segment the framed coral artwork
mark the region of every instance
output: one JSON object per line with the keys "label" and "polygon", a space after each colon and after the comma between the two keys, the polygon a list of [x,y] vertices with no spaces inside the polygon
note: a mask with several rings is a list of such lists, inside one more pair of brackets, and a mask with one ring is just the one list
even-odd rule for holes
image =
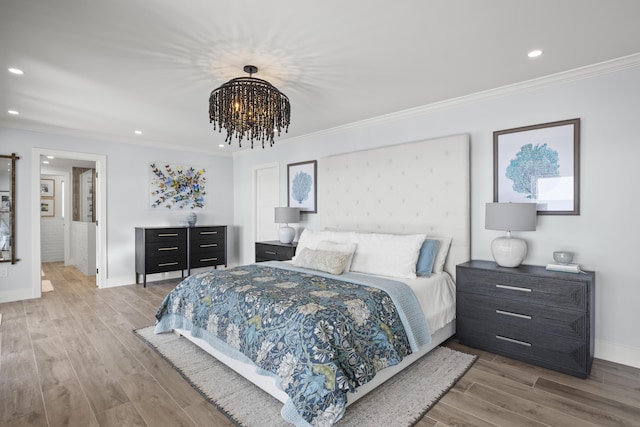
{"label": "framed coral artwork", "polygon": [[580,119],[566,120],[493,132],[494,152],[494,202],[536,202],[539,215],[579,215],[579,163]]}
{"label": "framed coral artwork", "polygon": [[299,208],[301,212],[312,213],[317,213],[317,160],[289,164],[287,165],[288,193],[288,207]]}

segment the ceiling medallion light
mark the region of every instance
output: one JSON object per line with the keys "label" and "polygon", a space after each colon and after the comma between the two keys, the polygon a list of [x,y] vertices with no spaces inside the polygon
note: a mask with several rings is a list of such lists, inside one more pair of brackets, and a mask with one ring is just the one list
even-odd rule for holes
{"label": "ceiling medallion light", "polygon": [[261,141],[263,149],[266,141],[273,147],[275,133],[280,136],[282,129],[287,133],[290,122],[290,105],[288,97],[281,92],[267,81],[251,77],[259,69],[252,65],[245,65],[244,71],[249,73],[249,77],[234,78],[211,92],[209,103],[209,111],[210,121],[220,133],[224,127],[227,133],[225,141],[231,144],[232,138],[237,138],[240,146],[245,136],[251,143],[252,149],[255,141]]}

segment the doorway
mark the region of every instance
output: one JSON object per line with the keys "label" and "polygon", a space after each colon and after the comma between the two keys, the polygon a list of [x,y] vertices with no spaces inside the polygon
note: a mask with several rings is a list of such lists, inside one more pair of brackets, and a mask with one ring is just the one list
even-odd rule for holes
{"label": "doorway", "polygon": [[[106,287],[106,245],[106,227],[101,224],[106,224],[106,156],[84,153],[32,148],[32,179],[34,183],[32,193],[32,206],[41,206],[41,158],[49,156],[59,159],[63,159],[68,164],[75,164],[85,166],[95,166],[95,182],[91,190],[95,201],[92,206],[95,212],[95,232],[88,232],[96,237],[87,241],[88,248],[87,252],[95,255],[96,287]],[[41,297],[42,241],[41,208],[33,210],[32,225],[33,236],[32,249],[33,268],[32,273],[32,297]],[[73,179],[72,174],[68,173],[67,175],[61,175],[65,181],[65,199],[66,215],[73,216],[73,210],[70,190]],[[70,248],[68,240],[65,244],[65,252]],[[69,261],[69,254],[65,253],[65,261]],[[67,230],[71,227],[72,221],[65,221],[69,224]],[[71,235],[69,231],[65,230],[65,236]]]}
{"label": "doorway", "polygon": [[279,188],[279,167],[278,163],[272,163],[254,167],[253,172],[253,207],[254,241],[277,240],[277,229],[274,220],[274,208],[280,205]]}

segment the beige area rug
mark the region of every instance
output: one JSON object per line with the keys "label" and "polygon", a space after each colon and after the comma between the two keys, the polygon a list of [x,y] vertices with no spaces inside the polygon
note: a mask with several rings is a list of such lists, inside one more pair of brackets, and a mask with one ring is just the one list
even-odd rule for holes
{"label": "beige area rug", "polygon": [[[412,426],[456,383],[473,364],[477,357],[443,347],[437,348],[348,408],[344,416],[337,425],[343,427],[400,426]],[[266,426],[291,426],[280,417],[281,403],[186,339],[171,333],[154,335],[152,326],[133,331],[178,370],[193,387],[237,425],[249,427]]]}
{"label": "beige area rug", "polygon": [[54,289],[50,281],[45,279],[41,281],[41,292],[49,292],[54,291]]}

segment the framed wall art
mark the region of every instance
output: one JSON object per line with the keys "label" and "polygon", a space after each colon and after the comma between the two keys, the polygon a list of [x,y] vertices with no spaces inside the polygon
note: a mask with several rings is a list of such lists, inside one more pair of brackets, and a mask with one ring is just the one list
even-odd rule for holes
{"label": "framed wall art", "polygon": [[53,179],[41,179],[40,181],[41,197],[49,198],[50,197],[51,198],[55,197],[55,180]]}
{"label": "framed wall art", "polygon": [[40,206],[41,217],[54,217],[55,215],[55,199],[41,199]]}
{"label": "framed wall art", "polygon": [[300,162],[287,165],[288,196],[288,207],[299,208],[301,212],[312,213],[317,213],[317,161],[312,161]]}
{"label": "framed wall art", "polygon": [[579,215],[579,164],[580,118],[498,131],[493,133],[494,151],[494,202],[529,202],[537,204],[537,212],[541,215]]}
{"label": "framed wall art", "polygon": [[149,163],[150,181],[150,189],[149,191],[151,208],[178,209],[190,209],[203,208],[206,204],[206,194],[207,178],[205,169],[192,166],[185,166],[177,164],[159,163]]}

